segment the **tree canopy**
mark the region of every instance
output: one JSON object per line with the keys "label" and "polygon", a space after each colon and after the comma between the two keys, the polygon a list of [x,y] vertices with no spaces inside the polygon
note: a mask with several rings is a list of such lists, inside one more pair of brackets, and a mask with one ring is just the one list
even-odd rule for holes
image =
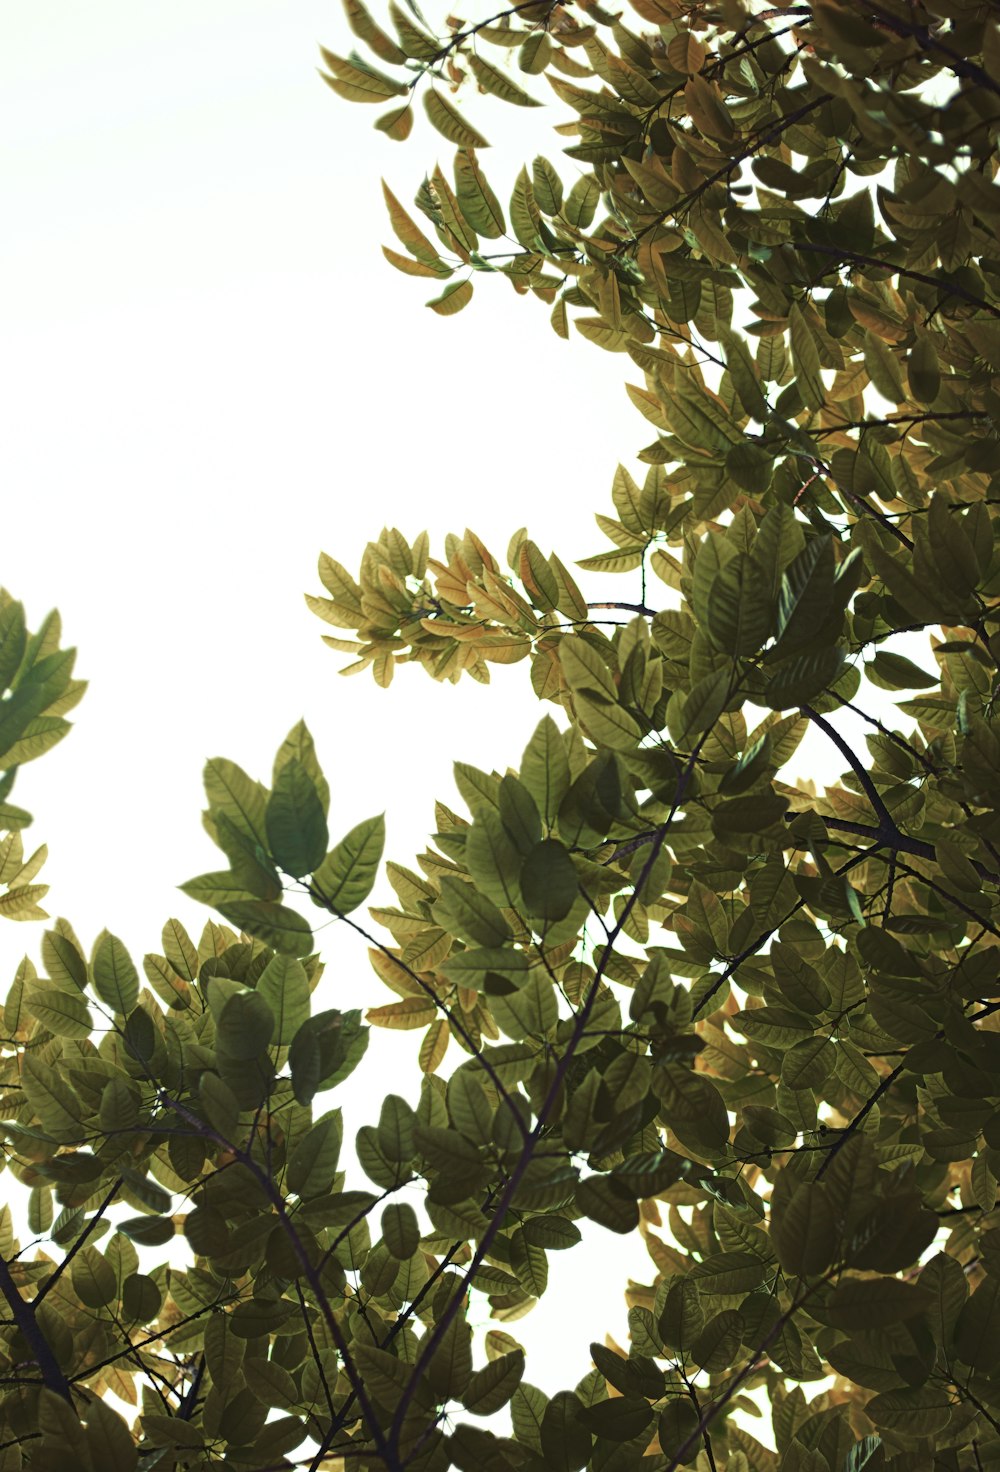
{"label": "tree canopy", "polygon": [[[83,1469],[186,1468],[652,1472],[962,1472],[1000,1464],[1000,723],[994,709],[1000,641],[1000,254],[997,250],[1000,14],[981,0],[813,0],[809,4],[631,0],[631,11],[530,1],[481,21],[430,26],[413,3],[379,18],[345,0],[364,54],[323,52],[328,85],[347,100],[385,105],[376,126],[405,140],[416,102],[456,152],[452,179],[435,166],[408,210],[387,190],[394,267],[435,282],[440,316],[468,305],[476,272],[548,304],[557,334],[578,334],[628,361],[632,401],[654,429],[642,483],[620,467],[598,525],[609,545],[576,565],[515,530],[503,560],[467,530],[432,557],[430,537],[385,530],[367,548],[357,577],[324,553],[311,609],[336,630],[326,641],[385,686],[402,663],[452,681],[524,659],[545,714],[515,765],[490,773],[459,761],[427,852],[384,869],[399,903],[363,911],[383,862],[381,817],[334,841],[336,804],[304,723],[288,733],[266,786],[226,758],[207,763],[205,823],[224,865],[182,887],[217,913],[197,942],[174,920],[141,969],[106,931],[88,952],[60,919],[16,975],[4,1007],[0,1086],[6,1167],[30,1193],[28,1246],[0,1211],[0,1471]],[[533,1384],[516,1323],[546,1291],[549,1252],[574,1250],[584,1221],[609,1234],[642,1234],[649,1279],[627,1284],[629,1342],[594,1324],[589,1374],[550,1397]],[[64,714],[81,694],[53,617],[30,639],[19,604],[0,606],[2,914],[32,919],[43,894],[19,836],[30,817],[6,802],[17,768],[66,732]],[[477,91],[522,108],[539,102],[554,91],[566,148],[521,170],[506,211],[484,173]],[[344,1119],[330,1097],[359,1062],[374,1028],[415,1030],[414,1070],[355,1133],[355,1156],[340,1169]],[[391,999],[366,1015],[320,1007],[322,966],[310,924],[318,910],[358,932]],[[798,744],[811,727],[825,743],[836,782],[794,776]],[[624,597],[587,599],[587,576],[624,574]],[[770,1408],[771,1430],[753,1434],[754,1392]]]}

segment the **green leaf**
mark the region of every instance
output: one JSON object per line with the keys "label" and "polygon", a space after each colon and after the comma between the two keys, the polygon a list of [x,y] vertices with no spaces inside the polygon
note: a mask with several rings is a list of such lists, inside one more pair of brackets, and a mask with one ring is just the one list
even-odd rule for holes
{"label": "green leaf", "polygon": [[966,1364],[985,1374],[992,1374],[1000,1364],[1000,1281],[996,1276],[988,1275],[979,1284],[959,1312],[954,1333],[955,1354]]}
{"label": "green leaf", "polygon": [[313,779],[299,760],[293,756],[280,767],[265,812],[265,824],[270,851],[280,868],[297,878],[310,874],[322,863],[329,837],[322,798]]}
{"label": "green leaf", "polygon": [[27,987],[24,994],[25,1005],[40,1024],[55,1036],[71,1038],[89,1038],[93,1025],[91,1015],[83,998],[77,993],[63,992],[50,985],[36,983]]}
{"label": "green leaf", "polygon": [[582,1422],[593,1434],[612,1442],[622,1443],[631,1441],[642,1434],[653,1420],[654,1413],[647,1400],[633,1396],[621,1396],[600,1401],[584,1409],[581,1415]]}
{"label": "green leaf", "polygon": [[439,315],[446,316],[453,315],[461,310],[471,301],[474,290],[472,280],[467,279],[449,284],[439,296],[425,304]]}
{"label": "green leaf", "polygon": [[771,628],[771,602],[766,587],[748,555],[738,554],[717,572],[712,582],[705,614],[705,628],[714,645],[728,654],[744,655],[756,652],[769,636]]}
{"label": "green leaf", "polygon": [[255,890],[247,887],[239,875],[230,870],[211,872],[197,876],[179,886],[182,892],[198,902],[218,909],[229,903],[253,900],[256,896]]}
{"label": "green leaf", "polygon": [[[700,1447],[700,1439],[695,1436],[699,1422],[699,1415],[691,1401],[685,1398],[674,1397],[661,1412],[658,1423],[658,1441],[665,1455],[672,1459],[684,1446],[689,1448],[682,1459],[684,1464],[692,1463]],[[693,1446],[689,1446],[694,1438]]]}
{"label": "green leaf", "polygon": [[518,86],[506,75],[475,52],[470,52],[467,58],[471,71],[482,89],[489,94],[494,95],[509,103],[523,107],[537,107],[541,104]]}
{"label": "green leaf", "polygon": [[204,782],[210,813],[214,819],[220,813],[227,817],[236,829],[262,848],[266,847],[265,817],[267,794],[261,784],[254,781],[236,764],[223,758],[215,758],[207,762],[204,771]]}
{"label": "green leaf", "polygon": [[725,668],[707,675],[697,681],[685,697],[679,690],[672,696],[667,709],[667,723],[671,736],[680,745],[685,745],[712,728],[726,706],[733,687],[734,678],[732,669]]}
{"label": "green leaf", "polygon": [[799,305],[793,302],[788,315],[792,361],[795,371],[796,381],[803,400],[810,408],[820,409],[825,401],[825,392],[820,373],[820,363],[818,350],[812,329]]}
{"label": "green leaf", "polygon": [[763,833],[784,819],[788,805],[788,799],[774,792],[729,799],[712,810],[712,830],[722,841],[737,835],[755,835]]}
{"label": "green leaf", "polygon": [[577,229],[584,230],[592,223],[601,194],[600,184],[592,173],[580,177],[572,187],[563,207],[563,214],[567,222]]}
{"label": "green leaf", "polygon": [[768,1271],[768,1264],[753,1251],[736,1251],[711,1254],[691,1271],[691,1281],[697,1283],[700,1293],[710,1295],[726,1295],[752,1292],[764,1279]]}
{"label": "green leaf", "polygon": [[27,642],[27,635],[23,605],[12,600],[0,607],[0,692],[6,689],[22,662]]}
{"label": "green leaf", "polygon": [[240,901],[218,906],[220,914],[247,934],[262,940],[276,950],[286,954],[301,956],[310,954],[312,947],[312,931],[307,921],[288,907],[263,901]]}
{"label": "green leaf", "polygon": [[83,1128],[80,1122],[84,1114],[84,1109],[74,1090],[57,1070],[32,1053],[25,1053],[21,1065],[21,1083],[26,1099],[38,1118],[43,1129],[57,1140],[71,1142],[83,1139]]}
{"label": "green leaf", "polygon": [[759,372],[751,357],[745,338],[723,324],[719,325],[719,340],[725,352],[727,368],[743,408],[751,418],[763,424],[768,416],[767,402],[761,386]]}
{"label": "green leaf", "polygon": [[337,1168],[343,1134],[341,1110],[335,1109],[322,1117],[296,1145],[289,1160],[286,1174],[287,1188],[304,1200],[322,1195],[330,1190]]}
{"label": "green leaf", "polygon": [[502,946],[512,939],[512,932],[500,909],[486,896],[482,894],[471,884],[447,874],[441,881],[441,898],[433,907],[434,916],[447,929],[468,944],[490,947]]}
{"label": "green leaf", "polygon": [[[742,489],[758,497],[769,488],[774,474],[775,462],[765,449],[749,440],[744,440],[733,445],[727,450],[725,461],[726,471]],[[760,591],[770,600],[770,590],[764,585]]]}
{"label": "green leaf", "polygon": [[389,247],[383,246],[382,252],[386,260],[403,274],[426,278],[447,278],[452,274],[451,269],[443,264],[433,265],[405,256]]}
{"label": "green leaf", "polygon": [[[346,16],[351,29],[360,39],[364,40],[381,59],[392,64],[402,64],[406,59],[406,55],[396,44],[377,24],[361,0],[343,0]],[[217,1378],[213,1373],[213,1378],[219,1383]]]}
{"label": "green leaf", "polygon": [[467,836],[465,848],[465,863],[478,888],[500,907],[517,908],[520,900],[519,879],[522,861],[519,853],[503,825],[498,813],[482,808],[476,814],[474,823]]}
{"label": "green leaf", "polygon": [[371,892],[384,847],[385,835],[384,815],[378,815],[355,826],[327,855],[312,877],[316,902],[333,913],[347,914],[359,907]]}
{"label": "green leaf", "polygon": [[412,131],[413,117],[412,105],[408,102],[402,106],[394,108],[376,120],[375,127],[396,141],[404,141]]}
{"label": "green leaf", "polygon": [[954,1403],[950,1388],[944,1385],[928,1385],[892,1390],[875,1396],[866,1403],[866,1415],[880,1427],[896,1429],[910,1437],[931,1436],[944,1430],[952,1416]]}
{"label": "green leaf", "polygon": [[462,1406],[472,1414],[482,1416],[493,1415],[508,1403],[522,1380],[525,1364],[524,1351],[516,1350],[492,1360],[479,1370],[472,1374],[462,1395]]}
{"label": "green leaf", "polygon": [[98,1121],[102,1129],[108,1131],[122,1131],[130,1129],[135,1125],[139,1114],[139,1088],[122,1076],[115,1076],[110,1079],[104,1088],[101,1097]]}
{"label": "green leaf", "polygon": [[623,1235],[634,1231],[639,1222],[639,1210],[633,1193],[613,1177],[594,1175],[579,1182],[576,1187],[575,1198],[577,1207],[584,1215],[609,1230]]}
{"label": "green leaf", "polygon": [[580,892],[577,873],[566,847],[556,839],[544,839],[533,847],[525,859],[520,872],[520,887],[525,909],[529,915],[547,921],[557,921],[567,917]]}
{"label": "green leaf", "polygon": [[874,1324],[885,1327],[908,1320],[927,1311],[933,1299],[927,1289],[901,1279],[885,1277],[865,1280],[843,1279],[822,1308],[823,1321],[843,1330],[864,1329]]}
{"label": "green leaf", "polygon": [[161,1247],[175,1238],[175,1227],[172,1219],[160,1216],[139,1216],[116,1222],[116,1228],[131,1240],[148,1247]]}
{"label": "green leaf", "polygon": [[299,1104],[308,1105],[320,1087],[331,1088],[350,1075],[363,1056],[367,1046],[369,1029],[361,1025],[359,1012],[355,1010],[343,1012],[331,1009],[319,1013],[303,1022],[293,1038],[288,1055],[294,1097]]}
{"label": "green leaf", "polygon": [[869,680],[880,688],[892,690],[905,689],[927,689],[939,685],[940,677],[925,672],[906,657],[880,649],[865,667],[865,672]]}
{"label": "green leaf", "polygon": [[272,957],[257,982],[256,995],[264,1000],[274,1021],[274,1041],[279,1047],[290,1044],[299,1028],[309,1015],[310,1001],[309,982],[301,962],[290,956],[278,954]]}
{"label": "green leaf", "polygon": [[820,1086],[832,1072],[835,1060],[833,1043],[822,1034],[794,1043],[783,1055],[781,1069],[781,1081],[788,1087],[795,1090]]}
{"label": "green leaf", "polygon": [[814,653],[799,655],[783,661],[774,667],[762,698],[771,709],[782,710],[800,706],[814,700],[816,696],[834,684],[843,671],[846,663],[846,653],[839,647],[828,647]]}
{"label": "green leaf", "polygon": [[704,1370],[715,1372],[726,1369],[733,1364],[740,1351],[742,1340],[746,1331],[743,1316],[736,1309],[725,1309],[710,1319],[691,1347],[692,1359]]}
{"label": "green leaf", "polygon": [[126,1015],[134,1009],[138,1000],[139,990],[138,973],[124,945],[116,936],[104,930],[96,942],[90,970],[92,983],[100,999],[117,1014]]}
{"label": "green leaf", "polygon": [[455,162],[456,197],[462,214],[469,225],[482,237],[493,239],[501,237],[506,229],[506,223],[502,207],[479,166],[474,150],[466,149],[457,151]]}
{"label": "green leaf", "polygon": [[906,364],[909,387],[914,399],[923,404],[932,404],[936,399],[940,390],[941,379],[939,359],[932,335],[926,331],[920,334],[908,354]]}
{"label": "green leaf", "polygon": [[622,1183],[627,1190],[640,1199],[652,1197],[665,1190],[679,1180],[687,1164],[686,1158],[671,1150],[661,1150],[645,1154],[628,1156],[620,1163],[613,1167],[613,1178]]}
{"label": "green leaf", "polygon": [[546,1468],[554,1472],[580,1472],[587,1464],[591,1453],[592,1438],[583,1421],[583,1405],[572,1391],[562,1391],[553,1396],[545,1408],[540,1429],[540,1444]]}
{"label": "green leaf", "polygon": [[457,985],[471,988],[509,992],[524,984],[529,965],[529,957],[525,952],[511,947],[470,948],[453,955],[441,964],[440,970],[453,979]]}
{"label": "green leaf", "polygon": [[[518,1041],[528,1037],[545,1038],[558,1022],[558,1008],[554,987],[550,977],[540,970],[535,970],[522,985],[519,975],[512,978],[503,973],[490,973],[485,977],[484,988],[490,997],[490,1006],[495,1022],[506,1035]],[[518,986],[518,990],[511,990],[511,979]]]}
{"label": "green leaf", "polygon": [[389,97],[406,95],[407,85],[378,71],[356,57],[349,62],[321,46],[322,58],[333,75],[329,76],[320,71],[321,79],[338,95],[350,101],[365,103],[378,103]]}
{"label": "green leaf", "polygon": [[498,794],[498,810],[501,821],[507,833],[522,855],[526,856],[531,853],[542,837],[542,824],[537,808],[532,797],[520,779],[512,774],[508,774],[501,779]]}
{"label": "green leaf", "polygon": [[[431,266],[443,266],[439,253],[415,223],[383,180],[382,184],[383,194],[393,230],[399,240],[415,258]],[[353,593],[353,597],[360,605],[360,593]],[[335,591],[335,597],[342,591],[339,587]]]}
{"label": "green leaf", "polygon": [[387,1205],[383,1211],[381,1219],[382,1238],[391,1255],[402,1263],[408,1261],[417,1250],[421,1235],[420,1226],[413,1208],[406,1202],[395,1202]]}
{"label": "green leaf", "polygon": [[222,1007],[216,1026],[216,1044],[219,1052],[236,1061],[254,1059],[266,1050],[270,1043],[274,1031],[275,1019],[265,998],[255,991],[231,996]]}
{"label": "green leaf", "polygon": [[281,879],[265,848],[237,825],[224,812],[216,812],[206,816],[206,824],[213,838],[229,859],[232,871],[232,876],[210,876],[218,885],[244,889],[253,897],[269,901],[279,898],[282,892]]}
{"label": "green leaf", "polygon": [[86,988],[88,976],[86,963],[76,941],[57,927],[44,933],[42,941],[42,956],[48,974],[57,985],[71,984],[81,992]]}
{"label": "green leaf", "polygon": [[832,609],[835,572],[833,536],[813,537],[794,559],[782,575],[778,607],[777,640],[783,652],[808,643],[821,629]]}
{"label": "green leaf", "polygon": [[549,829],[555,822],[559,807],[570,783],[569,763],[562,735],[551,717],[547,715],[535,730],[522,756],[520,772],[521,780],[535,801],[544,823]]}
{"label": "green leaf", "polygon": [[437,131],[449,141],[462,148],[480,148],[489,146],[487,140],[464,119],[451,102],[431,86],[424,92],[424,103],[428,118]]}
{"label": "green leaf", "polygon": [[126,1020],[122,1035],[126,1052],[139,1063],[147,1065],[152,1061],[156,1050],[157,1035],[152,1016],[141,1006],[134,1009]]}
{"label": "green leaf", "polygon": [[782,1185],[781,1191],[776,1187],[772,1197],[771,1222],[771,1238],[783,1270],[797,1276],[815,1275],[823,1272],[833,1261],[836,1245],[836,1234],[833,1205],[821,1183],[796,1182],[782,1173],[778,1178]]}
{"label": "green leaf", "polygon": [[[563,189],[561,178],[551,163],[543,157],[539,156],[533,161],[531,178],[533,194],[539,207],[544,214],[550,217],[557,215],[562,207]],[[534,39],[548,39],[539,31]]]}
{"label": "green leaf", "polygon": [[71,1274],[74,1291],[86,1307],[97,1309],[104,1307],[117,1299],[118,1289],[117,1275],[111,1265],[97,1248],[85,1244],[78,1252],[72,1263]]}

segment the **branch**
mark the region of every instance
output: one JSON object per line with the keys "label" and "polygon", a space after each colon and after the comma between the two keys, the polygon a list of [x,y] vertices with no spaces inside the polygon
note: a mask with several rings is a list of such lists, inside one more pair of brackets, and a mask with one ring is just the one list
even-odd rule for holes
{"label": "branch", "polygon": [[[444,60],[463,42],[496,22],[517,14],[523,10],[539,9],[539,0],[522,0],[522,2],[509,7],[463,30],[457,31],[433,57],[428,60],[426,70]],[[548,17],[562,0],[554,0],[549,6],[545,20],[547,28]]]}
{"label": "branch", "polygon": [[967,916],[996,938],[1000,940],[1000,929],[959,897],[932,879],[900,861],[897,867],[904,873],[925,885]]}
{"label": "branch", "polygon": [[102,1369],[162,1339],[211,1312],[215,1311],[217,1307],[233,1302],[242,1296],[238,1293],[231,1293],[228,1297],[216,1299],[212,1302],[130,1345],[128,1349],[119,1351],[94,1364],[90,1364],[83,1370],[71,1377],[73,1383],[81,1382],[96,1374]]}
{"label": "branch", "polygon": [[588,610],[597,609],[603,609],[629,611],[641,616],[654,617],[657,611],[648,607],[642,603],[618,602],[594,602],[587,605]]}
{"label": "branch", "polygon": [[885,270],[893,274],[930,285],[945,293],[945,298],[952,296],[976,306],[995,317],[1000,318],[1000,310],[956,283],[885,260],[839,247],[820,244],[799,239],[785,249],[808,252],[834,257],[842,264],[866,265]]}
{"label": "branch", "polygon": [[[885,847],[936,862],[937,857],[933,845],[895,830],[895,834],[886,835],[882,829],[860,823],[821,814],[822,820],[827,827],[873,840],[875,848]],[[993,883],[1000,883],[1000,875],[975,860],[968,860],[983,880]],[[982,916],[976,915],[977,922],[983,924]]]}
{"label": "branch", "polygon": [[1000,84],[983,69],[937,39],[928,27],[920,25],[908,25],[895,14],[870,1],[871,10],[885,28],[894,34],[914,39],[925,49],[934,51],[948,59],[948,70],[973,82],[979,87],[1000,97]]}
{"label": "branch", "polygon": [[847,742],[831,723],[811,706],[803,705],[800,710],[825,733],[845,758],[855,774],[864,792],[880,819],[879,832],[894,838],[903,837],[874,784],[868,771]]}
{"label": "branch", "polygon": [[[509,1103],[509,1094],[498,1074],[488,1059],[476,1045],[472,1036],[453,1008],[448,1005],[420,975],[393,953],[391,949],[367,931],[349,915],[338,911],[311,881],[307,886],[307,893],[330,914],[343,921],[396,964],[434,1001],[435,1005],[444,1015],[453,1031],[464,1040],[472,1056],[480,1063],[501,1099]],[[524,1138],[528,1139],[528,1132],[516,1110],[512,1108],[512,1113]]]}
{"label": "branch", "polygon": [[[795,914],[805,906],[806,901],[800,898],[774,926],[763,931],[735,957],[731,958],[712,985],[702,997],[693,1011],[692,1017],[696,1018],[708,1002],[737,971],[741,965],[753,955]],[[835,871],[838,876],[870,858],[870,850],[857,855]]]}
{"label": "branch", "polygon": [[397,1466],[397,1459],[389,1455],[389,1447],[362,1378],[354,1362],[349,1345],[335,1316],[318,1273],[288,1213],[285,1202],[269,1173],[261,1168],[248,1150],[236,1146],[180,1103],[163,1092],[160,1097],[163,1103],[181,1116],[205,1138],[209,1138],[226,1150],[231,1150],[254,1176],[270,1200],[286,1237],[297,1257],[339,1354],[346,1374],[357,1396],[360,1409],[368,1425],[377,1453],[389,1468]]}
{"label": "branch", "polygon": [[120,1177],[115,1182],[62,1261],[41,1287],[33,1301],[34,1309],[38,1306],[54,1286],[93,1231],[123,1184]]}
{"label": "branch", "polygon": [[688,209],[714,184],[723,178],[731,175],[746,161],[753,158],[765,144],[771,142],[803,117],[822,106],[831,99],[833,94],[824,92],[816,98],[794,110],[755,135],[752,143],[724,165],[709,175],[693,190],[656,216],[653,221],[633,236],[630,243],[634,244],[652,231],[659,228],[670,217],[677,219],[680,211]]}
{"label": "branch", "polygon": [[406,1389],[401,1393],[390,1431],[390,1447],[395,1452],[405,1416],[417,1386],[457,1314],[474,1275],[488,1254],[506,1217],[508,1209],[534,1157],[534,1151],[558,1099],[596,1001],[604,970],[619,936],[637,902],[642,886],[662,848],[674,817],[686,798],[700,750],[708,735],[707,730],[699,739],[678,780],[670,812],[652,842],[651,852],[615,925],[607,934],[605,946],[585,1001],[576,1015],[574,1027],[545,1098],[538,1109],[537,1120],[499,1198],[494,1213],[448,1306],[423,1344]]}
{"label": "branch", "polygon": [[14,1321],[31,1350],[45,1385],[72,1405],[70,1386],[60,1365],[36,1318],[34,1306],[25,1301],[11,1275],[7,1260],[0,1254],[0,1289],[10,1308]]}
{"label": "branch", "polygon": [[337,1415],[334,1405],[331,1391],[314,1336],[311,1322],[305,1298],[300,1285],[296,1283],[295,1288],[300,1308],[301,1314],[313,1361],[318,1370],[332,1424],[336,1421]]}
{"label": "branch", "polygon": [[200,1388],[206,1367],[206,1358],[203,1352],[199,1357],[197,1367],[192,1377],[189,1385],[179,1403],[174,1415],[174,1419],[189,1421],[194,1413]]}
{"label": "branch", "polygon": [[828,1153],[817,1171],[815,1179],[819,1180],[829,1167],[836,1155],[843,1147],[847,1141],[858,1129],[877,1102],[888,1090],[906,1066],[905,1058],[883,1079],[866,1102],[830,1147]]}
{"label": "branch", "polygon": [[[414,1315],[452,1260],[456,1252],[466,1244],[456,1241],[447,1251],[411,1302],[401,1310],[379,1347],[385,1350]],[[330,1451],[335,1437],[344,1427],[356,1398],[353,1390],[333,1418],[311,1461],[308,1472],[317,1472],[323,1460]]]}
{"label": "branch", "polygon": [[762,1362],[766,1349],[778,1338],[784,1327],[798,1310],[828,1277],[824,1276],[811,1286],[798,1298],[793,1300],[788,1309],[780,1315],[772,1329],[753,1353],[747,1364],[729,1383],[724,1390],[701,1415],[698,1424],[683,1443],[672,1454],[663,1472],[673,1472],[685,1463],[689,1453],[693,1451],[723,1407],[730,1402],[739,1389]]}
{"label": "branch", "polygon": [[801,432],[821,438],[845,430],[859,429],[863,430],[903,424],[913,425],[928,422],[990,420],[991,416],[985,412],[968,410],[957,411],[928,412],[916,414],[899,414],[861,420],[851,420],[821,428],[803,428]]}

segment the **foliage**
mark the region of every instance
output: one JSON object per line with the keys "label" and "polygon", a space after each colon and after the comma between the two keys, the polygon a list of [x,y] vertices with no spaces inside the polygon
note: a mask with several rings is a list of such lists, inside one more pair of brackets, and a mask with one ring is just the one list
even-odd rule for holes
{"label": "foliage", "polygon": [[0,917],[14,920],[47,919],[47,914],[38,904],[49,886],[33,882],[47,856],[44,844],[25,860],[22,832],[32,821],[31,814],[8,801],[19,766],[44,754],[64,737],[71,725],[64,717],[79,702],[87,684],[72,678],[76,650],[60,650],[61,624],[57,613],[50,612],[35,635],[27,630],[23,606],[0,587],[0,770],[0,887]]}
{"label": "foliage", "polygon": [[[627,355],[645,377],[632,399],[657,430],[643,486],[619,469],[601,528],[612,544],[581,568],[636,575],[637,601],[589,603],[564,563],[516,532],[503,566],[473,533],[448,538],[443,558],[389,530],[368,547],[358,579],[326,556],[313,606],[382,685],[407,660],[444,679],[527,658],[535,695],[551,704],[516,766],[501,774],[455,763],[462,813],[438,802],[433,846],[414,869],[385,866],[399,905],[371,908],[385,944],[359,918],[383,857],[381,817],[330,845],[330,792],[304,724],[278,750],[269,789],[223,758],[208,762],[206,825],[227,866],[183,886],[236,928],[210,923],[197,946],[174,921],[140,974],[116,937],[101,935],[88,958],[64,920],[45,935],[42,976],[25,960],[7,999],[0,1081],[8,1166],[30,1193],[30,1230],[59,1251],[25,1256],[4,1213],[0,1285],[7,1304],[0,1468],[62,1469],[68,1443],[84,1467],[321,1467],[789,1472],[984,1468],[1000,1462],[1000,952],[1000,723],[994,713],[1000,618],[996,161],[1000,34],[991,8],[965,0],[719,6],[636,0],[636,32],[595,4],[530,4],[441,37],[392,4],[393,36],[350,0],[348,21],[380,63],[325,53],[331,87],[349,100],[392,102],[379,126],[403,138],[418,89],[431,123],[459,148],[454,190],[438,169],[416,196],[438,247],[388,195],[403,270],[448,281],[438,312],[466,304],[473,271],[492,271],[553,305],[553,324]],[[585,1380],[550,1397],[531,1384],[521,1346],[506,1326],[475,1336],[485,1311],[510,1326],[545,1292],[549,1252],[573,1249],[585,1220],[612,1234],[642,1233],[651,1281],[628,1285],[630,1344],[595,1339]],[[312,1009],[322,967],[297,896],[367,937],[373,966],[393,996],[367,1023],[419,1032],[419,1084],[390,1095],[355,1138],[365,1189],[338,1170],[343,1120],[326,1099],[360,1061],[369,1033],[358,1014]],[[514,185],[509,254],[479,254],[507,225],[475,154],[485,141],[451,99],[464,80],[522,107],[541,76],[574,111],[571,187],[542,159]],[[786,771],[811,725],[844,775],[822,791]],[[776,1453],[745,1428],[753,1390],[769,1403]],[[102,1398],[110,1391],[140,1409],[133,1427]],[[926,670],[904,652],[926,630]],[[161,1252],[146,1272],[134,1244]]]}

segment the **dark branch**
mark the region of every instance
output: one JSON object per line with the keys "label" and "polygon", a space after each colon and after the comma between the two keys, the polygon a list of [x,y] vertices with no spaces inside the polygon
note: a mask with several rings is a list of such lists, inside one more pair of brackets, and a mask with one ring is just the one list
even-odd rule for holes
{"label": "dark branch", "polygon": [[70,1385],[56,1357],[37,1320],[33,1304],[26,1303],[13,1279],[6,1259],[0,1254],[0,1289],[11,1311],[14,1321],[32,1352],[45,1385],[68,1402],[72,1403]]}

